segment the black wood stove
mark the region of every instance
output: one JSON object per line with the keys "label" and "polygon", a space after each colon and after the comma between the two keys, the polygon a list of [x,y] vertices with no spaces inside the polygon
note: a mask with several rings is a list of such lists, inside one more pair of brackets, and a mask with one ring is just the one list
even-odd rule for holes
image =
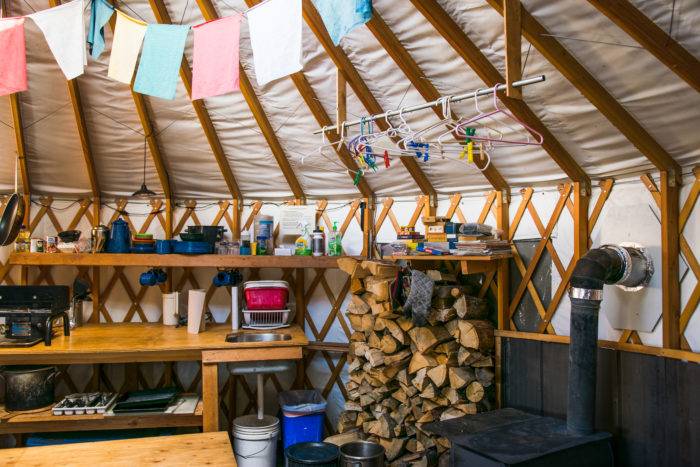
{"label": "black wood stove", "polygon": [[578,261],[572,275],[570,295],[571,309],[567,419],[563,420],[531,414],[509,408],[467,416],[426,425],[425,430],[448,438],[452,443],[450,462],[453,466],[488,467],[506,466],[535,467],[612,467],[614,463],[610,434],[594,430],[598,317],[604,284],[615,284],[632,293],[648,285],[654,266],[643,248],[635,246],[614,246],[608,245],[590,251]]}
{"label": "black wood stove", "polygon": [[67,311],[69,310],[69,287],[65,286],[0,286],[0,318],[4,318],[4,331],[0,339],[0,347],[20,347],[33,346],[43,340],[45,345],[50,346],[52,337],[52,326],[55,321],[62,318],[64,335],[70,335],[70,328]]}

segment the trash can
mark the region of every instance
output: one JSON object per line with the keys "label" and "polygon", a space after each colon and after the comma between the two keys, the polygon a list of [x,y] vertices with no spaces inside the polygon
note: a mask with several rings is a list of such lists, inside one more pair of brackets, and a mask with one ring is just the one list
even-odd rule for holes
{"label": "trash can", "polygon": [[280,393],[279,402],[282,412],[282,422],[283,444],[285,449],[294,444],[305,442],[321,442],[323,437],[323,423],[327,403],[318,390],[292,390]]}

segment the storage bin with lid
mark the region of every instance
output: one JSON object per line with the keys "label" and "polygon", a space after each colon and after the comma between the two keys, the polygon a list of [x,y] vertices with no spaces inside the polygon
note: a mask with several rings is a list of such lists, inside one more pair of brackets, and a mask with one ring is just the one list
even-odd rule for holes
{"label": "storage bin with lid", "polygon": [[248,310],[282,310],[287,308],[287,304],[289,292],[289,286],[286,281],[266,280],[261,281],[249,281],[244,284],[244,290],[245,298]]}

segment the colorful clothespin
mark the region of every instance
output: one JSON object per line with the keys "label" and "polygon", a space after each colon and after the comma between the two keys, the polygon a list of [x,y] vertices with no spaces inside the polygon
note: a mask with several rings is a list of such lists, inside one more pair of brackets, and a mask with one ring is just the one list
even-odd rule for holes
{"label": "colorful clothespin", "polygon": [[363,175],[363,173],[362,169],[358,169],[358,170],[355,175],[354,180],[354,184],[356,187],[359,183]]}
{"label": "colorful clothespin", "polygon": [[474,144],[472,140],[467,143],[467,160],[470,164],[474,162],[473,152],[473,148]]}
{"label": "colorful clothespin", "polygon": [[470,137],[470,136],[474,136],[476,132],[476,129],[471,127],[467,127],[466,129],[465,127],[465,133],[467,136],[466,141],[464,142],[468,143],[472,141]]}
{"label": "colorful clothespin", "polygon": [[390,166],[390,161],[389,157],[388,150],[385,150],[383,156],[385,168],[389,168]]}
{"label": "colorful clothespin", "polygon": [[427,162],[429,159],[429,145],[428,143],[424,143],[424,146],[425,150],[423,154],[423,162]]}

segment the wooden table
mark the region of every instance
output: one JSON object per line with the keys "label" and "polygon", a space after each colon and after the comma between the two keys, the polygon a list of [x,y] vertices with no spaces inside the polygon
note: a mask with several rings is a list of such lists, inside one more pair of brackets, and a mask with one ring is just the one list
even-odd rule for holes
{"label": "wooden table", "polygon": [[52,466],[56,465],[80,467],[109,466],[127,466],[131,467],[156,465],[173,466],[197,466],[202,465],[235,467],[236,463],[227,432],[204,433],[84,443],[24,448],[5,449],[1,451],[2,465],[19,467]]}
{"label": "wooden table", "polygon": [[[73,330],[68,337],[61,335],[54,338],[50,347],[41,344],[25,348],[0,348],[0,364],[54,364],[121,363],[177,361],[202,361],[203,431],[218,431],[218,363],[269,360],[298,360],[302,358],[302,347],[308,345],[308,341],[302,329],[297,325],[274,331],[276,333],[289,334],[292,339],[284,341],[226,343],[225,338],[231,331],[230,325],[221,324],[208,326],[205,332],[198,334],[188,334],[186,327],[175,327],[149,323],[121,323],[117,324],[90,324]],[[255,333],[263,331],[242,330],[241,333]]]}

